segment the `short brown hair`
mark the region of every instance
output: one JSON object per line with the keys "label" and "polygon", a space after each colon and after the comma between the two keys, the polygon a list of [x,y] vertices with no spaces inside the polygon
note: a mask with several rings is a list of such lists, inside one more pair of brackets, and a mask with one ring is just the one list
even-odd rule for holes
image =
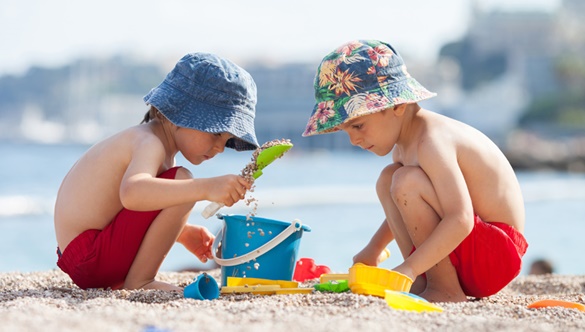
{"label": "short brown hair", "polygon": [[156,118],[159,113],[158,109],[151,105],[149,109],[144,116],[144,117],[141,123],[139,124],[147,123]]}

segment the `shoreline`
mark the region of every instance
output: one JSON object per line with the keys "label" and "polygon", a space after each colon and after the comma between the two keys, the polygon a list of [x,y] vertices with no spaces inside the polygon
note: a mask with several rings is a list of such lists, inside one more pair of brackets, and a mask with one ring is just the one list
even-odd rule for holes
{"label": "shoreline", "polygon": [[[389,331],[394,329],[412,331],[492,331],[496,330],[519,331],[585,331],[585,312],[558,307],[535,309],[525,308],[529,303],[544,299],[554,299],[585,303],[585,275],[562,275],[520,276],[500,292],[492,297],[461,303],[438,303],[445,311],[441,313],[418,313],[391,309],[382,298],[346,293],[321,293],[286,295],[257,295],[245,294],[223,295],[212,301],[200,301],[183,298],[182,294],[159,291],[133,290],[107,290],[95,289],[84,291],[73,285],[68,276],[58,270],[25,273],[15,272],[0,273],[0,316],[3,331],[150,331],[299,331]],[[156,279],[186,287],[200,272],[161,272]],[[218,269],[206,272],[219,281],[221,273]],[[302,283],[302,287],[311,287],[312,283]]]}

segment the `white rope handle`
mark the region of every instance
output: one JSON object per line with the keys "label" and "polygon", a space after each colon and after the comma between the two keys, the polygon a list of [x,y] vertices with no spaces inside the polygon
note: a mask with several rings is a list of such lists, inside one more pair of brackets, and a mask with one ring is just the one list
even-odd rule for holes
{"label": "white rope handle", "polygon": [[218,264],[222,266],[233,266],[243,264],[259,257],[277,246],[292,234],[302,229],[302,222],[296,218],[285,230],[263,245],[244,255],[228,259],[218,258],[216,255],[218,244],[218,240],[223,233],[223,227],[217,234],[213,243],[212,250],[213,259]]}

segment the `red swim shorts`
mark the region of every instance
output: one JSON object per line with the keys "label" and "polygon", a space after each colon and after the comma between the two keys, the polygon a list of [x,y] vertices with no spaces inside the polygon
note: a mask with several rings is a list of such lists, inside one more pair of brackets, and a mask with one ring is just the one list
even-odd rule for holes
{"label": "red swim shorts", "polygon": [[474,221],[474,229],[449,256],[451,261],[457,272],[460,284],[466,295],[474,297],[486,297],[497,293],[516,277],[521,271],[521,260],[527,249],[528,245],[523,235],[508,224],[497,222],[484,222],[476,215]]}
{"label": "red swim shorts", "polygon": [[[467,296],[480,298],[490,296],[501,290],[521,272],[521,260],[527,249],[528,245],[523,235],[508,224],[497,222],[483,222],[477,214],[474,219],[474,227],[472,231],[449,256],[452,264],[456,270],[461,287]],[[413,247],[411,254],[417,249]]]}
{"label": "red swim shorts", "polygon": [[[95,288],[109,288],[116,289],[121,288],[146,233],[151,224],[161,211],[135,211],[123,209],[116,216],[113,221],[102,230],[91,229],[85,231],[72,240],[63,253],[57,248],[58,259],[57,264],[62,270],[69,275],[74,283],[82,289]],[[174,179],[179,167],[174,167],[160,174],[158,178]]]}

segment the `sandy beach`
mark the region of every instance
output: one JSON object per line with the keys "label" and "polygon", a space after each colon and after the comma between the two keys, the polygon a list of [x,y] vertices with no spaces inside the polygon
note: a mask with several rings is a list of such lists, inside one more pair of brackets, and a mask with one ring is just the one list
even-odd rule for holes
{"label": "sandy beach", "polygon": [[[201,301],[183,298],[182,294],[159,291],[97,290],[84,291],[75,286],[65,274],[57,270],[43,272],[23,273],[13,272],[0,274],[0,330],[7,331],[184,331],[430,331],[585,331],[585,312],[559,307],[527,309],[528,304],[541,299],[556,299],[585,303],[585,276],[548,275],[540,276],[520,276],[499,293],[491,297],[464,303],[441,303],[444,313],[417,313],[391,309],[382,298],[345,293],[338,294],[317,292],[301,295],[252,295],[248,294],[224,295],[214,301]],[[187,285],[200,273],[188,272],[162,272],[157,279],[183,286]],[[219,281],[220,269],[208,272]],[[301,286],[312,287],[308,281]]]}

